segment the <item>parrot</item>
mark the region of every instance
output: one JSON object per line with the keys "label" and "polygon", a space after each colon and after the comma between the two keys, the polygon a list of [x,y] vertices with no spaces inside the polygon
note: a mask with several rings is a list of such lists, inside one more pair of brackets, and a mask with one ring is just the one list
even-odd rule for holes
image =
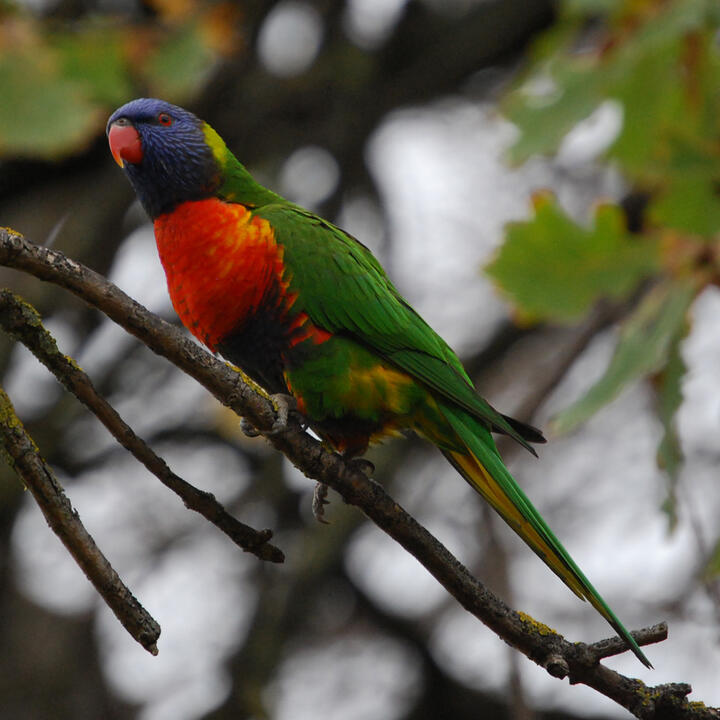
{"label": "parrot", "polygon": [[457,355],[405,300],[369,249],[341,228],[257,183],[210,125],[189,111],[157,98],[138,98],[115,110],[105,128],[112,156],[125,173],[151,221],[172,304],[182,323],[200,342],[242,370],[271,395],[292,398],[297,411],[325,445],[350,460],[360,459],[370,444],[411,430],[437,447],[457,471],[579,598],[590,602],[647,668],[653,667],[636,642],[571,557],[507,469],[497,449],[492,433],[505,434],[536,455],[532,444],[546,441],[538,429],[498,412],[479,395]]}

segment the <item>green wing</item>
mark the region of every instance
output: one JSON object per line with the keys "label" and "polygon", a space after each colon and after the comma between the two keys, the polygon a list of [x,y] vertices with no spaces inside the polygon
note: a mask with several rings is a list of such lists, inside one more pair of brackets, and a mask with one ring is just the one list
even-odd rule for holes
{"label": "green wing", "polygon": [[284,262],[289,272],[290,289],[298,293],[297,307],[307,313],[313,323],[332,333],[349,335],[419,380],[437,393],[460,406],[494,430],[509,435],[533,453],[525,437],[538,441],[542,438],[540,433],[500,414],[478,395],[458,358],[452,350],[412,308],[398,292],[370,251],[351,236],[313,214],[290,204],[273,204],[260,207],[255,214],[268,220],[275,230],[276,241],[284,247]]}

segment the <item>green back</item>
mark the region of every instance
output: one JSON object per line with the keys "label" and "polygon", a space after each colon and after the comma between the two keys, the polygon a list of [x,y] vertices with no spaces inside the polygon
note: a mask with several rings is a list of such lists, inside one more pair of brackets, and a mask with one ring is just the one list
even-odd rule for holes
{"label": "green back", "polygon": [[437,394],[465,409],[489,428],[509,435],[534,454],[534,450],[509,422],[478,395],[457,356],[442,339],[412,308],[398,292],[370,251],[353,237],[314,214],[288,201],[257,183],[210,126],[205,124],[205,136],[221,168],[222,182],[216,194],[225,201],[245,204],[274,227],[277,242],[284,247],[284,262],[289,273],[291,290],[298,293],[297,308],[306,312],[314,324],[332,333],[350,336],[421,382]]}
{"label": "green back", "polygon": [[255,213],[269,221],[275,230],[276,239],[284,248],[284,262],[289,272],[290,289],[298,293],[297,308],[306,312],[314,323],[332,333],[349,335],[424,384],[437,394],[465,409],[492,429],[506,433],[532,451],[528,444],[499,413],[478,395],[457,356],[435,331],[420,317],[397,291],[372,253],[362,244],[332,224],[305,210],[289,203],[273,203],[258,208]]}

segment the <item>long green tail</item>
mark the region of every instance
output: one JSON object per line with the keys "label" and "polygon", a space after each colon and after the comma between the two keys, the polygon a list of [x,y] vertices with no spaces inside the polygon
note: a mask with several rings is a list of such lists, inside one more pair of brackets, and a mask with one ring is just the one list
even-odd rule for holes
{"label": "long green tail", "polygon": [[648,668],[653,667],[635,641],[583,573],[556,537],[506,468],[495,448],[494,442],[488,430],[461,408],[454,408],[441,404],[440,409],[468,452],[443,450],[444,454],[471,486],[480,493],[546,564],[561,578],[572,591],[582,599],[587,599],[625,641],[639,660]]}

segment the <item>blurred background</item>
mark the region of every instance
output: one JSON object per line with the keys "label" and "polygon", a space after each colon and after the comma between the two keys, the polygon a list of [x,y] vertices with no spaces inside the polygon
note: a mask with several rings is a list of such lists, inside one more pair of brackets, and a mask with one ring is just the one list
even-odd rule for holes
{"label": "blurred background", "polygon": [[[720,10],[711,0],[304,0],[216,2],[185,0],[5,0],[0,3],[0,222],[103,273],[149,308],[175,323],[149,224],[107,148],[103,129],[111,110],[135,96],[158,96],[189,107],[211,123],[258,179],[291,199],[326,215],[372,248],[406,297],[455,348],[493,405],[543,427],[550,440],[539,460],[501,443],[510,468],[589,577],[630,629],[669,620],[670,640],[646,650],[657,670],[647,671],[630,655],[609,659],[607,665],[651,683],[690,681],[694,700],[720,705],[720,551],[720,293],[720,164]],[[312,484],[264,442],[241,436],[239,422],[194,382],[68,293],[4,268],[1,280],[37,307],[64,352],[74,357],[130,424],[186,479],[212,492],[243,522],[273,529],[287,562],[271,566],[243,553],[151,477],[22,347],[0,337],[0,373],[19,415],[60,478],[89,530],[133,591],[162,625],[159,657],[151,657],[126,634],[74,564],[8,466],[0,467],[0,717],[11,719],[207,720],[248,719],[420,720],[481,717],[519,720],[627,717],[624,711],[585,687],[559,682],[507,646],[458,606],[414,560],[332,493],[325,527],[311,517]],[[573,640],[596,641],[611,631],[590,606],[579,602],[481,502],[434,449],[410,439],[374,449],[377,479],[496,593]]]}

